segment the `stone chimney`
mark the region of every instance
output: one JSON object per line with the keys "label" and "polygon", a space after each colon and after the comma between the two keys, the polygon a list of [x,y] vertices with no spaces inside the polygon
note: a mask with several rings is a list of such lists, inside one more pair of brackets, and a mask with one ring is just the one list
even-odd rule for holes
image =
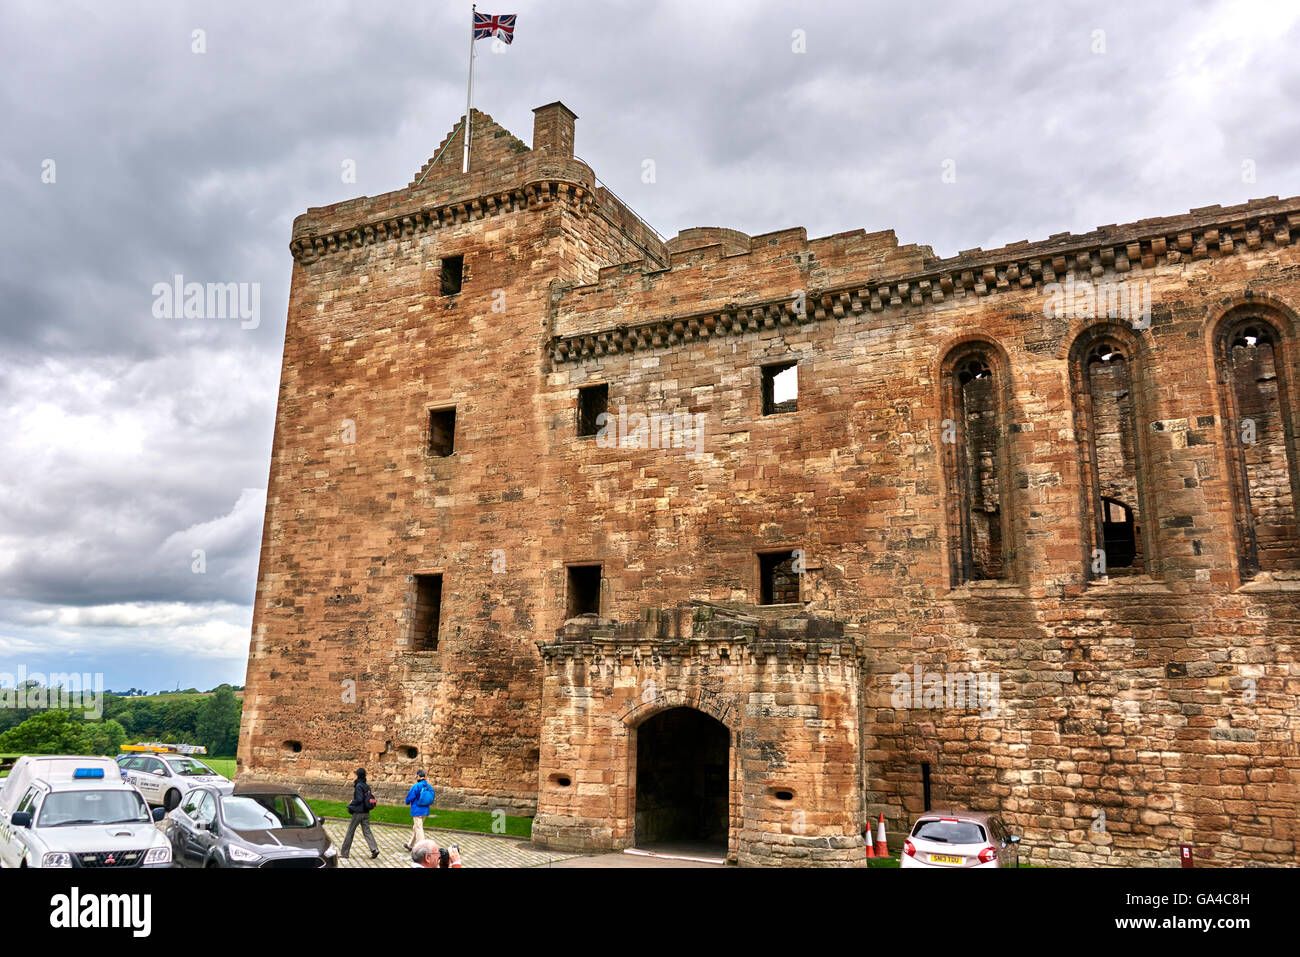
{"label": "stone chimney", "polygon": [[574,129],[577,116],[562,103],[557,101],[534,109],[535,116],[532,147],[534,151],[543,149],[571,158],[574,154]]}

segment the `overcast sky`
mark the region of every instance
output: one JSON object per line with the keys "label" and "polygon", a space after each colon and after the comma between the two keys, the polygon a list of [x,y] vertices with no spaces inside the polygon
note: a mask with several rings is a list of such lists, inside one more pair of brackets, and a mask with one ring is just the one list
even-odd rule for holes
{"label": "overcast sky", "polygon": [[[451,2],[7,2],[0,44],[0,403],[7,412],[0,434],[0,672],[104,671],[107,687],[207,687],[244,677],[287,302],[290,221],[307,208],[404,187],[464,111],[470,5]],[[576,152],[665,237],[692,225],[724,225],[755,233],[803,224],[811,237],[857,228],[894,228],[901,242],[930,244],[939,255],[1300,190],[1300,5],[1288,3],[981,2],[929,3],[514,2],[500,9],[487,0],[484,12],[518,14],[515,44],[500,55],[480,41],[474,104],[529,143],[534,107],[560,98],[578,114]],[[258,283],[260,323],[155,316],[153,286],[180,274],[188,281]],[[644,160],[655,161],[655,182],[641,182]]]}

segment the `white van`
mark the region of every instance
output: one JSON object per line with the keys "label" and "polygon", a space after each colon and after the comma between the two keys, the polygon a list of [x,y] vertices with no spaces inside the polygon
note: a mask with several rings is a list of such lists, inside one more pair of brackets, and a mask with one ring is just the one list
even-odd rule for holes
{"label": "white van", "polygon": [[0,867],[105,868],[162,867],[171,866],[171,844],[153,822],[148,806],[138,789],[125,780],[113,759],[100,756],[28,756],[19,758],[0,788]]}

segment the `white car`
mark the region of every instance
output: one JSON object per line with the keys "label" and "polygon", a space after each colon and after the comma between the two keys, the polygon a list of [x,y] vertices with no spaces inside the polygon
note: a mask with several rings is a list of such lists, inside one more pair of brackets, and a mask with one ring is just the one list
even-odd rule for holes
{"label": "white car", "polygon": [[99,868],[171,867],[171,844],[154,822],[162,817],[161,809],[153,817],[140,791],[123,780],[115,763],[107,757],[55,756],[28,756],[19,758],[0,789],[0,866],[8,868]]}
{"label": "white car", "polygon": [[137,754],[120,755],[117,759],[123,777],[137,787],[150,805],[162,807],[169,812],[177,807],[190,790],[201,785],[209,785],[227,793],[234,787],[232,782],[201,762],[189,756],[172,754]]}
{"label": "white car", "polygon": [[940,868],[1019,867],[1018,852],[1020,838],[1011,834],[996,815],[986,813],[955,811],[931,811],[921,815],[904,844],[900,862],[902,868]]}

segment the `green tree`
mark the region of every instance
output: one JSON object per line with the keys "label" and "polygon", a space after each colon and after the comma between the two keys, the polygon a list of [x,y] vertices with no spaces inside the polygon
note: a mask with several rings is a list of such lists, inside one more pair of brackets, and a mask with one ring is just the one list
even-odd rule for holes
{"label": "green tree", "polygon": [[144,740],[159,737],[162,733],[162,728],[167,706],[163,703],[148,697],[131,700],[128,704],[129,711],[131,715],[132,733]]}
{"label": "green tree", "polygon": [[126,742],[126,732],[120,723],[111,719],[85,724],[88,752],[93,754],[114,755],[119,753],[121,745]]}
{"label": "green tree", "polygon": [[182,741],[196,735],[200,714],[207,700],[197,697],[173,700],[167,704],[160,731],[165,735],[174,735],[176,740]]}
{"label": "green tree", "polygon": [[87,754],[90,744],[84,722],[76,720],[70,711],[59,709],[51,709],[35,714],[16,727],[0,735],[0,752],[27,754]]}
{"label": "green tree", "polygon": [[[43,684],[29,679],[15,689],[3,689],[0,693],[0,700],[4,700],[4,707],[0,707],[0,733],[16,727],[32,717],[44,711],[48,706],[50,691]],[[20,702],[24,705],[29,701],[37,702],[35,707],[17,706]]]}
{"label": "green tree", "polygon": [[135,734],[134,721],[134,716],[131,709],[121,709],[115,714],[111,714],[106,707],[105,714],[106,720],[115,720],[124,730],[128,736]]}
{"label": "green tree", "polygon": [[16,727],[0,735],[0,752],[26,754],[95,754],[116,755],[126,739],[126,732],[118,722],[110,719],[101,721],[87,722],[74,712],[64,709],[51,709],[37,713]]}
{"label": "green tree", "polygon": [[197,743],[204,745],[211,755],[234,755],[237,745],[242,705],[229,685],[220,685],[203,703],[196,727]]}

